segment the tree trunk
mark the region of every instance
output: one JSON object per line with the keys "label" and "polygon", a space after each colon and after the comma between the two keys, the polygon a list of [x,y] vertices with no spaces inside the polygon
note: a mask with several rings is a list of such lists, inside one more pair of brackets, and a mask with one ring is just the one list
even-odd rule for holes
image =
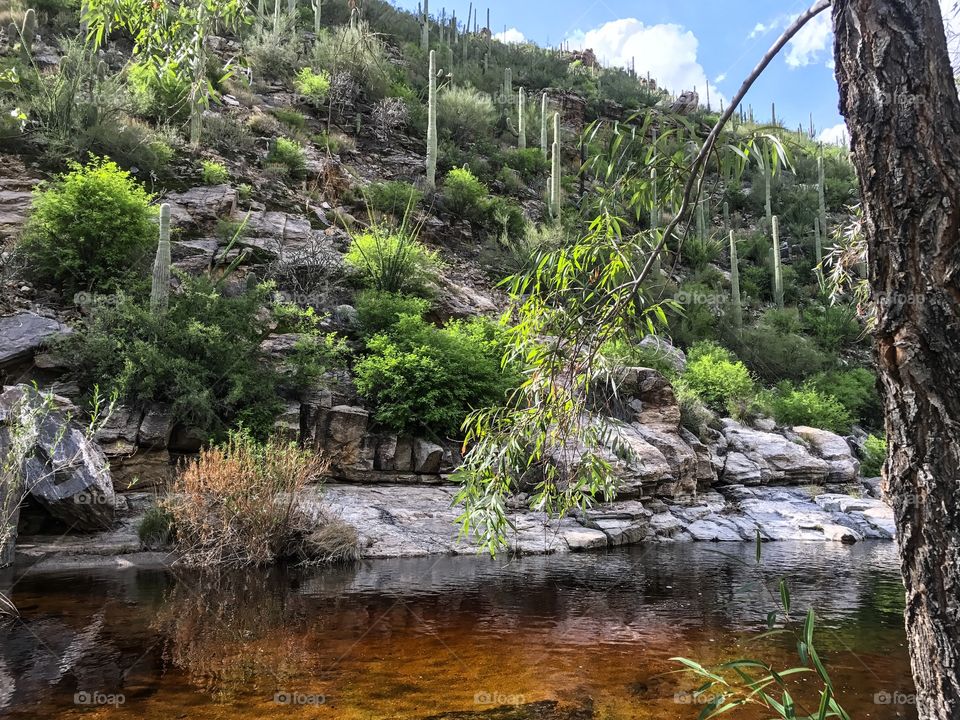
{"label": "tree trunk", "polygon": [[886,406],[886,429],[890,449],[884,472],[895,514],[906,594],[905,619],[921,720],[955,720],[960,717],[960,236],[960,108],[937,0],[835,0],[833,9],[836,62],[842,109],[851,133],[852,148],[861,183],[871,283],[878,308],[876,347]]}

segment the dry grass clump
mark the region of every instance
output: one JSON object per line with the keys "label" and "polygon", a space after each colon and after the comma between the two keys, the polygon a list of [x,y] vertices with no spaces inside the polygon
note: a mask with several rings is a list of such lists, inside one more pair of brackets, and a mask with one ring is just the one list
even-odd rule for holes
{"label": "dry grass clump", "polygon": [[166,505],[172,515],[177,545],[184,563],[197,566],[238,567],[266,565],[284,558],[305,559],[305,550],[314,545],[308,538],[318,533],[339,537],[340,541],[325,554],[341,558],[350,556],[343,546],[351,540],[349,532],[335,529],[336,523],[330,522],[330,529],[301,509],[298,498],[309,483],[317,481],[326,469],[326,462],[318,456],[278,437],[259,443],[246,432],[231,433],[224,445],[204,449],[196,461],[187,466],[176,482]]}

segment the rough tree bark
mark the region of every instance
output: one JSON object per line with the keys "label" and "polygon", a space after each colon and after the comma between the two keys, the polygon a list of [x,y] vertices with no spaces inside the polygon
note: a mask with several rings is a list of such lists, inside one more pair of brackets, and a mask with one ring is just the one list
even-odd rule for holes
{"label": "rough tree bark", "polygon": [[850,130],[854,159],[860,179],[868,245],[870,281],[878,304],[877,353],[886,406],[886,430],[890,448],[885,475],[896,518],[906,596],[905,619],[918,697],[917,704],[921,720],[957,720],[960,716],[960,108],[937,0],[834,0],[835,59],[843,112]]}

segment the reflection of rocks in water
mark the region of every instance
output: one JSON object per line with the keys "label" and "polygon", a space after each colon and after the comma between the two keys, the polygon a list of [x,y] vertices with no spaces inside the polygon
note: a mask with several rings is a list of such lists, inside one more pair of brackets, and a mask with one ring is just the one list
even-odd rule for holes
{"label": "reflection of rocks in water", "polygon": [[566,707],[555,701],[542,701],[525,704],[501,706],[483,710],[454,712],[431,716],[423,720],[592,720],[595,716],[591,702],[579,707]]}
{"label": "reflection of rocks in water", "polygon": [[178,582],[170,591],[157,614],[153,627],[165,636],[163,652],[164,662],[183,670],[197,688],[220,699],[228,699],[241,692],[265,692],[272,694],[286,679],[304,673],[312,659],[311,647],[318,641],[301,597],[289,591],[289,582],[284,571],[277,569],[270,572],[233,572],[177,573]]}
{"label": "reflection of rocks in water", "polygon": [[121,652],[103,637],[104,611],[100,610],[81,630],[75,630],[59,620],[48,618],[37,620],[22,619],[0,626],[0,709],[7,705],[29,705],[48,698],[52,687],[62,686],[65,697],[79,690],[94,690],[98,692],[113,693],[121,691],[125,666]]}
{"label": "reflection of rocks in water", "polygon": [[10,673],[4,660],[0,657],[0,709],[7,707],[12,700],[15,688],[15,682],[13,677]]}

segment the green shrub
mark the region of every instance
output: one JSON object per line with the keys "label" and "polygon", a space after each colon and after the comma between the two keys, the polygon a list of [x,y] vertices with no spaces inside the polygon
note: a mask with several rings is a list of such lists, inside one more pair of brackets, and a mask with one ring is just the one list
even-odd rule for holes
{"label": "green shrub", "polygon": [[401,181],[389,181],[371,184],[367,189],[366,193],[369,204],[375,210],[392,215],[397,218],[401,218],[418,205],[423,197],[423,193],[411,184]]}
{"label": "green shrub", "polygon": [[673,365],[667,355],[654,346],[641,345],[637,339],[628,340],[619,339],[607,343],[602,350],[604,356],[617,365],[623,367],[645,367],[654,369],[669,378],[677,376]]}
{"label": "green shrub", "polygon": [[71,362],[72,375],[86,392],[96,387],[117,393],[124,403],[138,408],[157,403],[169,403],[176,420],[216,436],[241,423],[259,436],[269,434],[280,405],[278,391],[286,376],[296,374],[297,368],[275,368],[260,349],[267,329],[262,310],[270,307],[271,285],[262,285],[241,294],[226,296],[207,278],[183,278],[180,292],[171,295],[169,309],[165,315],[152,314],[146,305],[123,293],[96,305],[75,332],[60,340],[59,349]]}
{"label": "green shrub", "polygon": [[883,409],[881,397],[877,389],[877,379],[875,373],[863,368],[855,368],[850,370],[820,373],[812,377],[812,382],[820,391],[834,396],[847,411],[851,418],[869,428],[877,428],[883,424]]}
{"label": "green shrub", "polygon": [[229,180],[229,173],[227,169],[223,164],[213,161],[201,160],[202,172],[202,182],[206,185],[218,185],[227,183]]}
{"label": "green shrub", "polygon": [[152,66],[144,63],[134,63],[129,67],[127,78],[138,112],[145,117],[160,121],[182,121],[189,117],[190,109],[188,100],[190,91],[189,83],[180,75],[172,65],[164,66],[161,73]]}
{"label": "green shrub", "polygon": [[295,141],[280,136],[275,141],[271,150],[266,159],[268,164],[274,164],[284,167],[287,173],[293,177],[302,176],[306,168],[306,157],[303,147]]}
{"label": "green shrub", "polygon": [[330,76],[325,70],[315,74],[312,68],[306,67],[299,70],[294,81],[294,87],[297,93],[303,97],[308,103],[316,107],[322,105],[327,98],[330,88]]}
{"label": "green shrub", "polygon": [[517,171],[524,180],[529,181],[547,172],[549,168],[549,160],[540,148],[513,149],[506,154],[504,159],[507,166]]}
{"label": "green shrub", "polygon": [[887,455],[887,443],[886,439],[871,434],[866,439],[861,449],[861,475],[864,477],[877,477],[881,475],[883,466]]}
{"label": "green shrub", "polygon": [[123,118],[116,121],[103,121],[90,126],[81,132],[76,140],[76,145],[81,154],[105,155],[124,167],[136,167],[143,176],[164,175],[175,155],[175,150],[171,143],[177,139],[169,136],[173,133],[158,132],[145,123],[131,118]]}
{"label": "green shrub", "polygon": [[323,29],[315,40],[312,62],[313,67],[323,68],[329,71],[333,79],[344,73],[363,90],[368,100],[375,101],[385,96],[389,90],[393,75],[391,63],[388,59],[386,46],[379,36],[373,32],[365,21],[360,21],[329,30]]}
{"label": "green shrub", "polygon": [[436,254],[423,246],[406,226],[391,228],[384,226],[375,226],[354,236],[345,258],[347,265],[357,271],[366,287],[381,291],[422,295],[428,293],[431,283],[435,279],[439,264]]}
{"label": "green shrub", "polygon": [[271,110],[272,115],[289,128],[296,131],[303,130],[306,126],[306,116],[302,113],[296,110],[289,108],[284,108],[280,107]]}
{"label": "green shrub", "polygon": [[499,238],[507,244],[523,240],[527,231],[527,222],[523,212],[523,208],[517,203],[502,197],[493,196],[481,201],[484,218],[484,225]]}
{"label": "green shrub", "polygon": [[488,188],[474,176],[472,172],[465,168],[454,168],[447,173],[443,185],[443,194],[444,202],[451,211],[465,219],[472,221],[480,219],[484,211],[483,202],[488,194]]}
{"label": "green shrub", "polygon": [[92,288],[104,289],[114,285],[123,275],[148,265],[152,260],[151,249],[156,245],[158,233],[154,220],[156,212],[150,205],[152,198],[129,174],[107,159],[93,157],[86,166],[70,162],[70,172],[35,191],[32,208],[19,246],[32,273],[43,282],[55,283],[68,292]]}
{"label": "green shrub", "polygon": [[356,365],[357,389],[374,406],[376,421],[397,432],[431,431],[451,436],[457,435],[461,425],[471,410],[503,401],[504,395],[515,381],[513,375],[501,373],[500,349],[495,330],[489,322],[452,323],[441,329],[430,325],[416,316],[408,315],[400,318],[388,332],[372,337],[368,343],[369,354]]}
{"label": "green shrub", "polygon": [[368,338],[388,331],[404,316],[422,317],[429,307],[429,302],[422,298],[375,290],[365,290],[358,295],[355,304],[358,316],[359,327],[363,336]]}
{"label": "green shrub", "polygon": [[821,391],[809,383],[797,388],[787,381],[778,386],[770,401],[770,411],[779,424],[789,426],[802,425],[829,430],[838,433],[849,433],[851,422],[850,417],[846,410],[835,397]]}
{"label": "green shrub", "polygon": [[145,513],[138,527],[138,536],[142,547],[149,550],[160,550],[170,545],[174,535],[173,517],[168,509],[162,506],[153,506]]}
{"label": "green shrub", "polygon": [[826,351],[837,352],[855,344],[863,335],[863,329],[858,318],[856,307],[848,305],[826,305],[809,307],[804,310],[802,317],[804,326],[814,337],[820,346]]}
{"label": "green shrub", "polygon": [[255,41],[247,47],[247,59],[255,81],[286,81],[292,77],[297,61],[297,52],[294,44],[290,42],[290,38],[295,36],[295,29],[287,26],[289,22],[285,16],[281,16],[280,24],[274,29],[270,29],[260,33]]}
{"label": "green shrub", "polygon": [[684,387],[695,394],[710,409],[719,412],[726,410],[728,404],[749,397],[753,388],[753,381],[746,367],[729,351],[712,342],[706,341],[695,344],[689,351],[687,367],[679,382]]}
{"label": "green shrub", "polygon": [[490,96],[468,87],[452,87],[440,93],[437,102],[437,116],[438,128],[447,135],[456,143],[461,145],[492,136],[493,128],[496,118],[496,109]]}

